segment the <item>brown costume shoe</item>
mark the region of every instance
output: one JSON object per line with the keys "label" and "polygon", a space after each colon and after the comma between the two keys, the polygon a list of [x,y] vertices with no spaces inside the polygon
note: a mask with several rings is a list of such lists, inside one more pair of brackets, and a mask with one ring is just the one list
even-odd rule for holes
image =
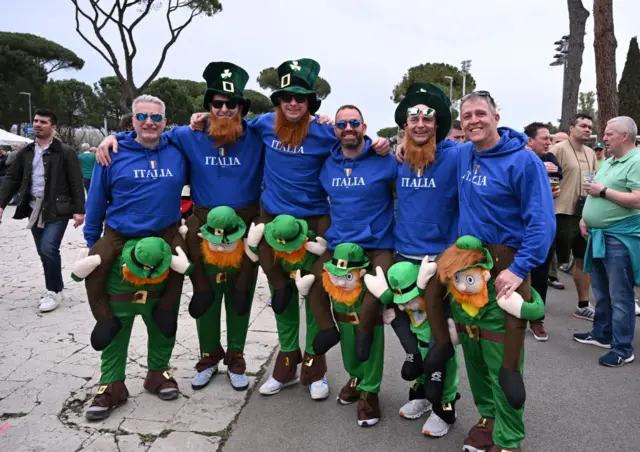
{"label": "brown costume shoe", "polygon": [[86,419],[90,421],[96,421],[108,418],[114,409],[122,405],[127,401],[129,394],[124,382],[123,380],[105,385],[101,385],[98,389],[96,394],[90,406],[87,410],[85,414]]}
{"label": "brown costume shoe", "polygon": [[516,448],[505,448],[495,445],[490,449],[490,451],[488,452],[522,452],[522,450],[520,447]]}
{"label": "brown costume shoe", "polygon": [[301,374],[301,382],[303,386],[307,386],[314,382],[321,380],[326,373],[327,370],[326,359],[325,355],[312,355],[305,352],[303,359]]}
{"label": "brown costume shoe", "polygon": [[146,390],[155,394],[162,400],[168,401],[177,399],[179,395],[178,386],[176,380],[172,377],[172,373],[167,370],[164,371],[160,370],[148,372],[143,386]]}
{"label": "brown costume shoe", "polygon": [[277,382],[284,384],[291,382],[297,379],[296,373],[297,371],[297,366],[302,360],[302,356],[300,350],[298,350],[291,352],[279,352],[277,356],[272,376]]}
{"label": "brown costume shoe", "polygon": [[357,385],[359,384],[361,380],[356,378],[351,378],[343,388],[342,387],[336,400],[343,405],[351,404],[359,401],[361,391],[357,389]]}
{"label": "brown costume shoe", "polygon": [[[490,451],[493,445],[493,441],[492,434],[495,421],[492,419],[485,418],[483,417],[470,431],[464,442],[463,451]],[[474,449],[468,449],[464,446],[469,446]]]}
{"label": "brown costume shoe", "polygon": [[358,425],[362,427],[372,426],[378,423],[381,414],[380,413],[378,394],[365,391],[361,391],[360,399],[359,399],[357,412],[358,420]]}
{"label": "brown costume shoe", "polygon": [[246,375],[246,363],[242,352],[234,351],[228,351],[225,358],[224,363],[228,366],[227,374],[234,390],[241,391],[248,389],[249,381]]}

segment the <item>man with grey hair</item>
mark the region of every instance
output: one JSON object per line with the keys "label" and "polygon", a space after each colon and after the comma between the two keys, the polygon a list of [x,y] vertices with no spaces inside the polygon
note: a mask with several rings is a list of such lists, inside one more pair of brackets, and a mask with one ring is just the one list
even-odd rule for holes
{"label": "man with grey hair", "polygon": [[[105,350],[122,328],[122,323],[111,308],[113,302],[146,303],[146,295],[140,299],[137,294],[107,295],[106,282],[114,261],[122,252],[124,245],[128,240],[155,236],[164,239],[176,253],[176,247],[186,248],[179,233],[180,219],[181,191],[187,180],[187,164],[181,152],[165,137],[161,136],[166,124],[165,105],[159,98],[145,95],[135,99],[132,106],[135,133],[119,142],[120,153],[112,155],[112,163],[107,167],[95,165],[92,176],[92,188],[87,199],[87,217],[84,229],[88,258],[81,261],[92,263],[93,270],[79,275],[77,264],[73,279],[85,277],[88,300],[96,323],[91,335],[91,344],[95,350]],[[177,309],[182,291],[183,275],[171,269],[163,292],[157,296],[160,300],[151,314],[156,325],[147,325],[148,328],[157,328],[166,337],[174,340],[177,323]],[[101,390],[90,408],[93,420],[107,416],[111,409],[127,399],[123,381],[101,381]],[[178,397],[177,384],[166,368],[157,368],[158,363],[150,363],[144,387],[164,400],[172,400]],[[103,361],[103,376],[112,374],[104,372],[105,366]]]}
{"label": "man with grey hair", "polygon": [[583,270],[591,273],[593,291],[597,302],[592,332],[574,334],[574,339],[581,343],[594,345],[611,350],[598,359],[601,366],[618,367],[634,361],[633,342],[635,327],[635,316],[634,287],[640,285],[640,150],[634,142],[638,132],[637,124],[629,117],[621,116],[609,120],[603,137],[612,157],[604,161],[593,182],[583,184],[588,195],[580,223],[581,234],[588,240]]}

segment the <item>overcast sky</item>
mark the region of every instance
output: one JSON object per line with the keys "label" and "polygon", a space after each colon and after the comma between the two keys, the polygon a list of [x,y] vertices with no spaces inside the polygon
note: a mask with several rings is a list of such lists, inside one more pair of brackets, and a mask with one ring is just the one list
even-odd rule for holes
{"label": "overcast sky", "polygon": [[[562,68],[549,66],[555,52],[553,43],[569,31],[566,0],[492,0],[484,2],[473,0],[393,0],[310,1],[300,0],[223,0],[224,11],[212,18],[198,17],[170,50],[159,76],[202,81],[202,72],[210,61],[222,60],[231,61],[245,68],[251,76],[248,88],[260,90],[255,80],[262,68],[279,65],[283,60],[307,57],[315,59],[321,64],[321,75],[332,85],[332,93],[323,103],[320,112],[332,115],[341,104],[354,104],[362,108],[371,136],[380,128],[394,125],[395,104],[390,100],[392,90],[410,66],[430,62],[443,62],[458,66],[462,60],[472,59],[471,71],[477,82],[477,89],[489,90],[501,106],[502,124],[520,130],[531,121],[555,121],[561,116]],[[73,50],[87,63],[81,71],[58,71],[54,78],[76,78],[91,84],[103,76],[112,75],[111,68],[75,31],[74,7],[70,0],[1,0],[0,30],[38,34]],[[138,54],[134,66],[136,83],[140,84],[155,67],[168,34],[162,10],[149,15],[137,29]],[[622,72],[630,39],[640,31],[640,0],[614,0],[615,33],[618,43],[616,58],[618,80]],[[587,24],[581,91],[596,90],[592,14]],[[110,41],[117,47],[120,39],[111,32]],[[586,8],[592,10],[592,0],[582,0]],[[105,6],[113,4],[108,0],[101,0]]]}

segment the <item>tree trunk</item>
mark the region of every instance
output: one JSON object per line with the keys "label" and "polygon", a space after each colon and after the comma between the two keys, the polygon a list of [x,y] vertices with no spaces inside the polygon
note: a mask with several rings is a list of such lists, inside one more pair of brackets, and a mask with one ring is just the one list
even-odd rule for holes
{"label": "tree trunk", "polygon": [[564,131],[568,131],[570,120],[577,113],[578,99],[581,80],[580,75],[583,61],[584,43],[586,24],[590,12],[583,7],[582,0],[567,0],[569,13],[569,19],[570,31],[568,55],[564,73],[563,95],[562,112],[560,129]]}
{"label": "tree trunk", "polygon": [[596,68],[596,81],[598,112],[598,140],[602,140],[607,121],[616,116],[618,111],[618,104],[616,84],[616,53],[617,43],[614,32],[612,0],[594,0],[594,23],[595,35],[594,44]]}
{"label": "tree trunk", "polygon": [[130,82],[125,80],[121,81],[122,87],[122,94],[120,102],[121,109],[121,113],[123,114],[131,112],[131,106],[134,100],[138,95],[138,89]]}

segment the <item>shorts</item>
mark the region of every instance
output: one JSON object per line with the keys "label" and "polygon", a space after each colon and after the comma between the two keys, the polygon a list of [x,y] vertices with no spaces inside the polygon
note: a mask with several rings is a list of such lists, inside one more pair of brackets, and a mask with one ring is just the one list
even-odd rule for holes
{"label": "shorts", "polygon": [[571,252],[575,259],[583,259],[586,251],[586,247],[587,243],[581,234],[579,225],[581,217],[573,215],[556,214],[556,223],[557,227],[555,244],[556,246],[556,252],[559,264],[569,263],[570,259]]}

